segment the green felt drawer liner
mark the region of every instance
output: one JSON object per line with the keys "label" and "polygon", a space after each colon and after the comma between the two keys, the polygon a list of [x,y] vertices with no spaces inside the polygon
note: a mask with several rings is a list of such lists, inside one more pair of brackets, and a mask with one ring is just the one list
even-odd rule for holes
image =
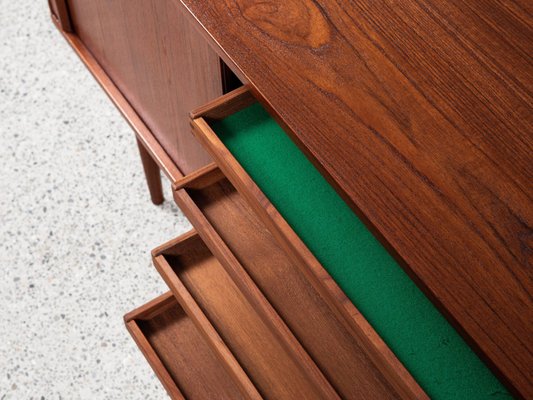
{"label": "green felt drawer liner", "polygon": [[211,125],[214,131],[304,242],[423,388],[433,399],[478,399],[511,398],[510,394],[389,254],[279,126],[258,103]]}

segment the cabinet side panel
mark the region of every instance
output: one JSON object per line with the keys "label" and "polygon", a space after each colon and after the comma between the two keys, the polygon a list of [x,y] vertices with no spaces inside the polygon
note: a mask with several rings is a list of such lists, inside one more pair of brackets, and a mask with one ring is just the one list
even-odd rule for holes
{"label": "cabinet side panel", "polygon": [[69,0],[69,9],[74,30],[138,113],[173,160],[185,174],[209,163],[211,159],[190,133],[188,114],[194,108],[221,95],[222,89],[220,63],[218,57],[208,46],[172,0],[94,0],[89,2],[82,0]]}

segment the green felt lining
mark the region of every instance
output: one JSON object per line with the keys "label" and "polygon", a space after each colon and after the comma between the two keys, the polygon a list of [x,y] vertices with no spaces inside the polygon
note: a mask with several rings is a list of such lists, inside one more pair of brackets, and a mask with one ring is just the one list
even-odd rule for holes
{"label": "green felt lining", "polygon": [[389,254],[278,125],[260,105],[256,104],[212,125],[214,130],[230,151],[339,285],[427,393],[433,399],[462,399],[466,400],[512,398],[508,392]]}

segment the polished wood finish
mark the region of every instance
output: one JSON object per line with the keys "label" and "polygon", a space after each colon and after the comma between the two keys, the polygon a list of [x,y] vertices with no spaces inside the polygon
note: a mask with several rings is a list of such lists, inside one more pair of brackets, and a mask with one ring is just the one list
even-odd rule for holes
{"label": "polished wood finish", "polygon": [[[218,53],[264,105],[387,248],[514,393],[526,398],[533,396],[531,269],[532,181],[533,84],[531,7],[524,0],[465,2],[447,2],[407,0],[399,8],[385,1],[340,2],[336,0],[277,2],[181,0],[120,0],[114,1],[50,0],[53,20],[131,124],[143,146],[172,181],[210,162],[210,158],[188,135],[185,114],[195,106],[220,94],[229,80],[214,54],[190,28],[195,25]],[[328,277],[320,278],[320,266],[260,192],[231,156],[223,153],[216,161],[279,241],[294,263],[306,263],[317,288],[327,287]],[[349,326],[352,307],[342,295],[336,307]],[[209,128],[206,119],[197,118],[197,129]],[[220,144],[210,138],[207,144],[216,153]],[[325,297],[335,293],[335,283],[332,290],[324,290]]]}
{"label": "polished wood finish", "polygon": [[234,268],[242,268],[252,279],[276,310],[343,399],[428,398],[425,394],[366,321],[361,316],[356,327],[359,332],[354,335],[332,305],[337,299],[323,297],[320,291],[315,288],[305,273],[300,269],[304,266],[294,264],[262,222],[226,178],[217,173],[215,167],[206,167],[201,175],[187,176],[175,183],[174,198],[214,254],[233,254],[224,258],[234,263]]}
{"label": "polished wood finish", "polygon": [[190,111],[190,118],[193,120],[200,117],[209,120],[220,120],[241,110],[257,102],[256,98],[252,94],[249,88],[246,85],[225,94],[195,109]]}
{"label": "polished wood finish", "polygon": [[218,399],[247,399],[241,393],[238,387],[194,324],[177,303],[170,291],[128,314],[124,317],[127,328],[152,367],[172,399],[201,399],[205,400]]}
{"label": "polished wood finish", "polygon": [[148,151],[147,151],[142,143],[137,139],[138,147],[145,175],[151,198],[152,202],[157,205],[161,204],[164,200],[163,192],[162,187],[161,176],[159,167]]}
{"label": "polished wood finish", "polygon": [[57,19],[52,19],[67,41],[71,46],[111,100],[127,121],[134,131],[138,141],[143,146],[165,175],[173,182],[183,177],[181,172],[144,122],[137,112],[131,105],[100,65],[77,35],[73,33],[69,33],[62,30]]}
{"label": "polished wood finish", "polygon": [[218,57],[192,27],[172,0],[117,0],[112,2],[105,0],[68,0],[73,30],[141,118],[183,174],[188,173],[210,162],[210,158],[189,133],[188,113],[195,107],[222,94],[223,88],[221,65]]}
{"label": "polished wood finish", "polygon": [[189,300],[196,303],[222,338],[262,395],[270,399],[339,399],[337,394],[308,355],[260,293],[242,268],[230,274],[213,255],[198,236],[189,234],[171,242],[162,249],[155,250],[154,263],[166,282],[177,296],[184,291],[188,292]]}

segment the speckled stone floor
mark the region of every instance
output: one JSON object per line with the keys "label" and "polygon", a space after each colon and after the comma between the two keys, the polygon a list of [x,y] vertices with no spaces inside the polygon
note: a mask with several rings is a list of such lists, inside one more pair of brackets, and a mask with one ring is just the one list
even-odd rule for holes
{"label": "speckled stone floor", "polygon": [[50,22],[45,0],[0,0],[0,309],[0,399],[162,399],[166,397],[164,390],[123,326],[122,315],[167,290],[151,264],[149,250],[189,229],[189,223],[171,201],[167,183],[166,203],[158,208],[150,203],[132,131]]}

